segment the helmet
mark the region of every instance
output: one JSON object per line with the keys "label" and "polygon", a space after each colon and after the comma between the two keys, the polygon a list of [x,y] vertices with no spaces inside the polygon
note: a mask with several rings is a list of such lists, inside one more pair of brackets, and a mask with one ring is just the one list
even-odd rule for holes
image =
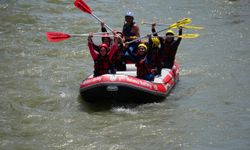
{"label": "helmet", "polygon": [[138,49],[139,47],[143,47],[145,50],[146,52],[147,50],[147,46],[144,44],[142,43],[138,45]]}
{"label": "helmet", "polygon": [[160,41],[157,37],[153,37],[151,38],[153,46],[152,44],[153,47],[158,47],[160,45]]}
{"label": "helmet", "polygon": [[134,14],[130,11],[128,11],[125,15],[125,17],[130,17],[134,18]]}
{"label": "helmet", "polygon": [[103,43],[99,45],[99,49],[100,48],[104,47],[107,51],[108,49],[108,45],[104,43]]}
{"label": "helmet", "polygon": [[175,35],[175,32],[172,30],[167,30],[166,33],[166,35]]}

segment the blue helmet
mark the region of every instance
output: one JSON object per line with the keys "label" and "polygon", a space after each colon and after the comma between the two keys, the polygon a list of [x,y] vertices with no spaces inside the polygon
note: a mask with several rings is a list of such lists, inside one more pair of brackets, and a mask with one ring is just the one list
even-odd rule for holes
{"label": "blue helmet", "polygon": [[130,11],[129,11],[125,14],[125,18],[126,16],[134,18],[134,14]]}

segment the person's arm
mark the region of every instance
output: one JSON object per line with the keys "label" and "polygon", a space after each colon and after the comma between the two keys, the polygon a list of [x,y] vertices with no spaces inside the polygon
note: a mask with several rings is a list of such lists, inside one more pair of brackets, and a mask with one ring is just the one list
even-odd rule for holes
{"label": "person's arm", "polygon": [[158,36],[157,32],[156,34],[155,31],[156,33],[155,25],[156,27],[156,23],[153,23],[152,26],[151,30],[153,34],[154,32],[155,34],[152,35],[154,36]]}
{"label": "person's arm", "polygon": [[118,38],[121,38],[117,36],[115,36],[115,38],[110,50],[109,54],[108,58],[109,56],[109,60],[111,60],[113,56],[118,49]]}
{"label": "person's arm", "polygon": [[151,35],[148,35],[148,44],[147,57],[147,61],[148,59],[151,63],[151,59],[150,58],[152,57],[153,53],[153,46],[152,48],[153,44],[152,40]]}
{"label": "person's arm", "polygon": [[138,25],[136,24],[134,24],[132,28],[131,32],[135,34],[134,35],[137,37],[140,37],[140,30]]}
{"label": "person's arm", "polygon": [[117,44],[113,44],[111,47],[111,49],[109,53],[109,57],[108,55],[109,59],[110,60],[111,60],[113,56],[118,49],[118,48]]}
{"label": "person's arm", "polygon": [[[183,27],[180,26],[179,29],[179,35],[182,35],[182,31]],[[177,40],[177,43],[180,43],[182,39],[180,36]]]}
{"label": "person's arm", "polygon": [[158,52],[158,56],[160,56],[158,58],[160,63],[162,63],[163,59],[163,56],[165,47],[164,38],[159,36],[160,44],[160,48]]}
{"label": "person's arm", "polygon": [[160,48],[159,55],[161,55],[163,51],[164,47],[165,43],[164,45],[164,41],[163,37],[158,36],[160,37],[158,37],[160,41]]}
{"label": "person's arm", "polygon": [[88,45],[90,52],[91,55],[94,61],[95,60],[98,58],[98,53],[94,50],[93,46],[92,35],[90,34],[88,38]]}
{"label": "person's arm", "polygon": [[93,43],[92,45],[95,51],[99,52],[100,48],[99,50],[99,46]]}
{"label": "person's arm", "polygon": [[103,32],[107,32],[107,30],[104,25],[104,22],[101,22],[101,31]]}
{"label": "person's arm", "polygon": [[[179,45],[182,39],[180,36],[178,39],[171,44],[172,50],[176,50],[177,51]],[[184,27],[179,27],[179,35],[182,35],[182,28]]]}

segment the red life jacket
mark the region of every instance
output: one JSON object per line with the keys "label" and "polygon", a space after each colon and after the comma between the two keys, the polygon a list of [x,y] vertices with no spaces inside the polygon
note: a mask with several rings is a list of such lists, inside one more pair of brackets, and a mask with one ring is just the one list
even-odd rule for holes
{"label": "red life jacket", "polygon": [[115,53],[112,58],[113,61],[115,62],[121,60],[121,58],[123,55],[123,48],[119,48]]}
{"label": "red life jacket", "polygon": [[136,63],[137,71],[137,77],[143,79],[146,74],[150,73],[150,67],[146,64],[145,59],[143,62],[139,61]]}
{"label": "red life jacket", "polygon": [[110,69],[110,63],[108,57],[108,56],[103,57],[99,55],[98,56],[97,60],[94,61],[94,76],[97,76],[102,75],[108,73],[109,73]]}

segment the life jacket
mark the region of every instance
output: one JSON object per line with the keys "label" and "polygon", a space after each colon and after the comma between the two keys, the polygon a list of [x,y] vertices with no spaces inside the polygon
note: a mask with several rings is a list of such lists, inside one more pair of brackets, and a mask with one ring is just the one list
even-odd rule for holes
{"label": "life jacket", "polygon": [[126,69],[126,65],[125,58],[123,54],[123,47],[119,47],[115,54],[113,55],[112,60],[112,64],[114,65],[114,69],[116,69],[118,71],[125,71]]}
{"label": "life jacket", "polygon": [[112,61],[117,62],[115,61],[120,61],[122,59],[123,55],[123,47],[119,47],[118,49],[114,54],[112,58]]}
{"label": "life jacket", "polygon": [[111,64],[108,58],[108,56],[103,57],[99,55],[97,59],[97,60],[94,61],[94,76],[97,76],[105,74],[110,72]]}
{"label": "life jacket", "polygon": [[[137,69],[137,77],[143,79],[144,78],[146,74],[150,73],[150,68],[146,61],[147,61],[145,57],[144,59],[141,59],[137,61],[135,65],[136,65]],[[140,61],[143,60],[142,62]]]}
{"label": "life jacket", "polygon": [[159,51],[159,49],[157,46],[156,48],[153,48],[152,47],[151,52],[148,58],[150,62],[150,65],[151,63],[153,67],[158,66],[162,63],[161,62]]}
{"label": "life jacket", "polygon": [[124,23],[123,30],[123,35],[126,36],[135,36],[135,34],[131,32],[133,27],[135,23],[134,22],[130,25],[126,23],[125,25]]}
{"label": "life jacket", "polygon": [[163,50],[162,57],[163,60],[168,59],[174,60],[175,59],[176,51],[177,53],[177,48],[173,47],[172,42],[171,44],[165,45]]}
{"label": "life jacket", "polygon": [[174,63],[175,57],[177,51],[177,47],[174,47],[172,43],[170,45],[166,45],[163,50],[163,53],[161,57],[163,58],[161,58],[162,62],[162,67],[166,68],[170,68],[171,69]]}

